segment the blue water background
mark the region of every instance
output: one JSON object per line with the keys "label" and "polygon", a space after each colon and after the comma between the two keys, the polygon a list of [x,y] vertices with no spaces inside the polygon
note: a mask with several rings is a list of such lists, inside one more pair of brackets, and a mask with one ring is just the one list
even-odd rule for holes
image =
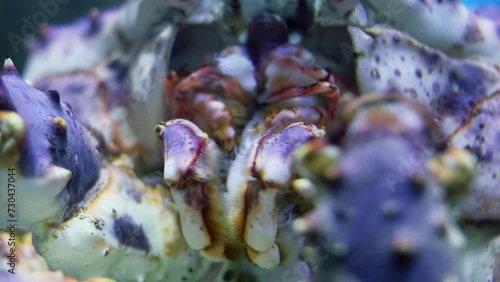
{"label": "blue water background", "polygon": [[482,6],[491,5],[495,5],[500,7],[500,0],[462,0],[463,3],[467,6],[471,8],[474,8]]}

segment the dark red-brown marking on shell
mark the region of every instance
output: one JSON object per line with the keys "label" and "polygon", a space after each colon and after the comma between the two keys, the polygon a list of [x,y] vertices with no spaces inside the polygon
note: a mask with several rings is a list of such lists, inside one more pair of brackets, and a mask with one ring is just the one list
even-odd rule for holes
{"label": "dark red-brown marking on shell", "polygon": [[200,157],[206,149],[207,145],[207,139],[203,138],[199,141],[199,145],[197,148],[195,156],[189,165],[188,171],[186,173],[187,175],[191,175],[192,173],[191,168],[196,165],[197,162]]}
{"label": "dark red-brown marking on shell", "polygon": [[259,187],[262,187],[262,185],[259,185],[260,180],[254,180],[247,183],[244,198],[244,212],[242,220],[242,224],[240,233],[242,237],[241,239],[244,243],[245,241],[244,236],[246,227],[247,219],[248,214],[251,207],[255,205],[258,201],[258,197]]}

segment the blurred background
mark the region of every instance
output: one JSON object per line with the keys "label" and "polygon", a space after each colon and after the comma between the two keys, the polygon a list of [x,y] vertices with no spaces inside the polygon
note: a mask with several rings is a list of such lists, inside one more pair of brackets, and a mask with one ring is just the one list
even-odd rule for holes
{"label": "blurred background", "polygon": [[[70,22],[80,17],[86,16],[92,8],[96,7],[102,10],[120,4],[124,0],[25,0],[2,0],[0,7],[0,55],[9,55],[14,61],[18,70],[22,73],[25,63],[27,52],[27,48],[25,42],[28,37],[35,36],[38,28],[44,24],[55,25]],[[474,8],[483,5],[500,5],[500,0],[461,0],[468,6]],[[57,3],[57,12],[52,8],[51,3]]]}
{"label": "blurred background", "polygon": [[[96,7],[102,10],[113,6],[125,2],[121,0],[27,0],[2,0],[0,7],[0,55],[3,56],[7,55],[12,58],[18,69],[22,74],[25,63],[26,56],[28,51],[23,39],[30,36],[34,36],[34,31],[29,27],[37,27],[41,25],[45,22],[51,25],[66,23],[87,15],[92,8]],[[57,3],[58,11],[51,6],[51,3]]]}

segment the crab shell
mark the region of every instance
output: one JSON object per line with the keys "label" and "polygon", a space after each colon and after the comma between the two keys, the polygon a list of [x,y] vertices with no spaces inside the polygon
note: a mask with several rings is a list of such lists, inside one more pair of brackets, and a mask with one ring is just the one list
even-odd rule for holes
{"label": "crab shell", "polygon": [[[323,133],[312,125],[306,125],[302,123],[292,123],[271,128],[261,135],[257,130],[255,137],[245,139],[246,144],[240,150],[230,169],[226,186],[223,182],[220,166],[223,160],[221,153],[214,141],[192,123],[186,120],[177,119],[158,125],[157,132],[164,145],[165,164],[164,173],[164,180],[171,188],[171,192],[179,211],[183,234],[191,248],[198,250],[209,259],[216,261],[228,259],[234,261],[247,261],[241,254],[245,246],[249,258],[260,267],[267,269],[276,267],[280,264],[282,269],[296,258],[287,254],[289,247],[281,244],[289,236],[277,236],[279,219],[287,216],[276,209],[279,202],[278,193],[285,193],[292,177],[293,167],[292,153],[302,144],[312,138],[318,138]],[[268,163],[265,158],[271,156],[273,161]]]}
{"label": "crab shell", "polygon": [[[41,282],[75,282],[78,281],[65,275],[60,271],[52,271],[42,257],[34,250],[32,243],[32,237],[31,233],[24,233],[20,232],[15,235],[15,240],[11,239],[11,234],[3,231],[0,235],[0,252],[2,256],[0,271],[0,277],[2,281],[17,282],[26,282],[30,281]],[[15,274],[8,272],[10,260],[6,257],[10,254],[10,247],[15,247],[16,251]],[[86,281],[89,282],[112,282],[113,280],[102,278],[92,278]],[[11,243],[13,242],[17,243],[14,245]]]}
{"label": "crab shell", "polygon": [[[171,50],[178,27],[173,23],[184,22],[195,26],[212,24],[221,18],[224,6],[222,2],[208,0],[200,1],[145,1],[141,0],[128,3],[120,7],[102,12],[95,10],[87,17],[65,26],[54,26],[44,27],[40,32],[40,36],[31,43],[31,51],[24,77],[40,89],[59,89],[63,101],[71,102],[82,121],[100,135],[111,153],[125,152],[131,155],[138,164],[137,169],[142,172],[158,168],[161,164],[161,155],[155,154],[159,149],[155,136],[149,133],[158,121],[166,118],[163,83],[170,58]],[[85,96],[92,98],[93,104],[73,103]],[[165,19],[165,24],[157,25]]]}
{"label": "crab shell", "polygon": [[[2,87],[1,123],[2,127],[2,178],[9,177],[8,169],[15,169],[15,189],[16,205],[14,217],[9,217],[16,225],[25,226],[33,233],[36,251],[43,256],[49,265],[79,279],[87,279],[98,276],[122,280],[133,279],[137,280],[160,281],[166,277],[176,279],[191,277],[195,280],[200,275],[208,272],[209,262],[200,259],[189,250],[181,234],[177,218],[177,213],[164,189],[148,187],[136,177],[129,159],[125,157],[116,159],[113,163],[108,163],[100,157],[96,140],[74,115],[67,104],[61,104],[57,92],[42,93],[24,83],[8,58],[1,77]],[[189,265],[185,271],[172,271],[180,265]],[[2,206],[11,208],[6,198],[2,198]],[[189,272],[194,266],[198,270]]]}
{"label": "crab shell", "polygon": [[161,20],[168,22],[187,21],[192,23],[201,22],[210,23],[221,16],[222,4],[214,1],[182,1],[141,0],[130,2],[117,8],[101,12],[94,10],[88,16],[68,25],[43,27],[38,38],[31,43],[31,50],[25,74],[26,79],[33,82],[45,77],[80,70],[89,70],[99,63],[108,59],[115,54],[126,56],[135,50],[131,46],[138,46],[145,40],[149,38],[150,31],[156,27],[157,23]]}
{"label": "crab shell", "polygon": [[[391,44],[385,34],[405,36],[393,30],[377,34],[379,29],[360,31],[374,36],[376,44],[363,44],[371,40],[366,40],[351,31],[357,53],[367,56],[356,56],[359,85],[364,93],[367,88],[381,93],[393,85],[407,91],[403,95],[416,96],[432,110],[433,116],[441,121],[446,134],[453,134],[451,140],[457,147],[468,147],[477,155],[480,162],[480,170],[475,190],[487,192],[473,195],[473,203],[466,208],[465,217],[489,221],[498,217],[494,194],[496,181],[487,179],[496,179],[495,126],[487,126],[496,122],[496,80],[495,67],[480,65],[474,62],[453,60],[449,56],[467,57],[476,55],[483,60],[497,59],[498,36],[495,32],[498,26],[465,10],[459,2],[403,1],[399,3],[405,12],[389,10],[393,21],[384,23],[396,28],[403,28],[420,41],[444,52],[426,47],[414,40],[408,39],[408,44]],[[136,85],[144,81],[156,66],[151,64],[155,56],[165,58],[163,51],[156,52],[147,35],[162,16],[171,21],[188,19],[192,22],[202,23],[221,18],[224,1],[188,1],[186,6],[183,1],[136,1],[104,16],[97,14],[72,26],[63,33],[53,32],[41,42],[41,50],[33,50],[34,59],[29,69],[37,69],[27,77],[36,81],[56,74],[66,78],[67,72],[73,71],[73,66],[96,69],[95,64],[110,60],[110,52],[119,50],[119,57],[142,57],[138,64],[125,60],[125,65],[133,65],[139,74]],[[365,26],[382,21],[374,16],[387,14],[385,8],[399,8],[388,5],[391,1],[328,1],[318,0],[313,3],[301,1],[242,1],[243,14],[248,15],[257,10],[276,10],[281,14],[289,16],[308,9],[312,6],[316,7],[315,21],[321,25],[333,19],[330,23]],[[18,150],[23,150],[21,139],[32,129],[21,122],[23,118],[9,110],[8,115],[2,117],[2,133],[8,132],[8,140],[0,148],[7,148],[5,156],[14,161]],[[42,215],[28,221],[32,222],[53,214],[64,206],[65,200],[53,204],[52,200],[67,181],[68,173],[63,171],[48,171],[44,178],[54,182],[55,189],[41,200],[42,211],[37,210],[32,213]],[[447,77],[447,73],[436,76],[439,88],[427,83],[427,76],[423,70],[437,58],[436,68],[440,66],[454,74]],[[442,182],[450,172],[444,164],[450,165],[450,158],[446,157],[436,157],[433,163],[442,169],[433,172]],[[139,144],[149,144],[155,137],[148,132],[158,120],[143,122],[139,118],[138,127],[148,133],[139,130],[139,138],[145,137],[150,141]],[[402,64],[391,53],[410,58],[414,56],[418,59],[407,66],[400,74],[404,79],[392,78],[398,74],[392,69]],[[377,55],[385,55],[383,51],[388,51],[388,57],[382,57],[393,63],[375,73],[371,67],[365,68],[360,67],[377,61]],[[137,46],[143,39],[149,42],[144,49],[138,53],[130,52],[129,46]],[[352,52],[346,55],[342,49],[338,56],[352,62]],[[44,186],[46,184],[20,182],[23,186],[32,187]],[[464,93],[473,95],[446,97],[444,90],[454,94]],[[261,275],[263,280],[276,278],[277,272],[272,272],[269,276]],[[450,25],[437,25],[438,21],[443,18],[449,20]],[[439,111],[456,102],[460,107]],[[155,117],[162,114],[155,110],[145,111]],[[333,44],[324,43],[328,50],[338,50],[329,46]],[[497,255],[487,256],[488,261],[495,260]],[[151,85],[147,80],[146,87],[139,88],[149,90]],[[74,50],[78,51],[69,54],[60,50]],[[153,105],[158,106],[157,99],[151,99]],[[304,4],[302,9],[296,9],[299,3]],[[245,139],[252,134],[245,130]],[[457,158],[451,158],[451,163],[456,164]],[[459,182],[461,187],[466,183],[466,179]],[[440,103],[427,104],[435,99]],[[427,92],[434,97],[426,99]],[[428,89],[438,89],[435,94]],[[193,29],[187,28],[186,36]],[[109,141],[115,139],[106,134]],[[482,76],[470,75],[481,72]],[[457,15],[448,19],[450,13]],[[384,38],[388,44],[381,44]],[[56,124],[62,124],[59,118]],[[152,105],[145,105],[145,109]]]}
{"label": "crab shell", "polygon": [[[1,97],[0,112],[2,128],[9,128],[12,133],[2,137],[3,153],[7,158],[2,157],[1,165],[2,175],[2,183],[7,183],[8,168],[15,168],[16,186],[16,193],[18,208],[15,216],[20,225],[28,226],[52,216],[66,206],[70,207],[82,200],[88,190],[97,180],[101,163],[100,157],[94,140],[86,129],[81,126],[68,104],[61,103],[59,93],[55,91],[41,92],[27,85],[21,78],[10,59],[6,59],[2,74],[0,78],[0,93]],[[7,208],[7,198],[2,197],[1,206]],[[6,219],[7,213],[3,214],[2,219]]]}
{"label": "crab shell", "polygon": [[325,198],[319,219],[311,215],[294,223],[299,229],[305,226],[313,227],[315,223],[320,235],[315,240],[327,256],[309,258],[320,265],[316,275],[317,281],[329,281],[333,278],[357,281],[440,281],[446,279],[460,280],[462,275],[456,261],[457,234],[444,202],[444,191],[439,182],[427,165],[428,160],[443,152],[443,144],[432,139],[432,130],[438,128],[421,107],[396,96],[382,96],[370,95],[353,102],[343,114],[346,130],[339,155],[328,153],[332,149],[316,142],[311,143],[301,149],[298,155],[299,173],[310,178],[318,189],[324,190]]}
{"label": "crab shell", "polygon": [[[362,30],[353,28],[351,30],[357,52],[366,54],[356,62],[362,91],[379,91],[383,92],[395,87],[403,90],[404,95],[423,103],[437,120],[444,133],[436,138],[446,139],[459,149],[466,149],[473,153],[480,163],[476,179],[472,185],[473,189],[471,197],[463,206],[465,218],[478,220],[491,219],[498,217],[496,206],[490,204],[488,197],[498,198],[491,180],[496,178],[498,163],[497,156],[493,153],[496,142],[494,137],[497,132],[495,114],[498,110],[498,94],[500,90],[500,72],[497,67],[476,61],[452,59],[441,52],[431,49],[396,31],[385,29]],[[398,62],[409,62],[393,69],[389,66]],[[393,62],[393,64],[382,64],[381,61]],[[390,53],[387,48],[393,49]]]}
{"label": "crab shell", "polygon": [[[429,1],[405,0],[396,2],[388,0],[334,1],[314,0],[314,8],[317,22],[322,27],[354,26],[369,28],[377,26],[382,26],[407,32],[411,37],[434,49],[443,51],[451,57],[464,58],[474,58],[489,63],[500,63],[500,57],[497,51],[497,47],[500,43],[500,37],[498,33],[498,23],[493,16],[488,16],[483,13],[476,13],[467,9],[461,1],[435,2]],[[344,48],[342,52],[350,52]],[[349,45],[345,46],[350,49]]]}
{"label": "crab shell", "polygon": [[[51,266],[57,269],[64,269],[65,273],[79,279],[87,279],[93,276],[109,277],[121,281],[143,280],[152,281],[161,281],[165,279],[180,279],[184,277],[193,279],[206,272],[209,265],[190,251],[181,235],[176,210],[162,186],[153,188],[144,185],[134,174],[129,166],[121,164],[118,161],[103,168],[98,182],[89,192],[84,200],[74,209],[66,210],[64,216],[65,220],[54,227],[45,228],[44,232],[36,231],[35,247]],[[187,269],[180,269],[180,265],[187,265],[191,268],[196,267],[197,271],[189,273]]]}

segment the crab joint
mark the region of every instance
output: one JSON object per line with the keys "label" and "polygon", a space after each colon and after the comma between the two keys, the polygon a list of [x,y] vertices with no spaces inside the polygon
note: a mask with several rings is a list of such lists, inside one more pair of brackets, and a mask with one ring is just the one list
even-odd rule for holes
{"label": "crab joint", "polygon": [[203,216],[203,211],[206,199],[204,199],[204,191],[206,188],[203,184],[198,182],[199,183],[194,183],[188,187],[184,186],[183,189],[172,189],[171,192],[181,218],[182,231],[187,242],[192,249],[197,250],[201,250],[210,246],[212,241]]}
{"label": "crab joint", "polygon": [[65,135],[67,130],[67,124],[65,120],[61,117],[55,117],[54,119],[54,123],[57,136],[58,135]]}
{"label": "crab joint", "polygon": [[266,252],[273,246],[277,232],[277,213],[275,210],[276,196],[279,190],[278,189],[268,188],[260,189],[259,185],[255,182],[249,182],[246,194],[247,203],[250,207],[247,216],[244,237],[247,244],[256,251],[261,252]]}
{"label": "crab joint", "polygon": [[220,205],[216,204],[220,197],[218,190],[220,156],[221,152],[213,140],[209,139],[207,135],[191,122],[183,119],[177,119],[157,126],[155,130],[159,135],[163,143],[165,164],[164,171],[164,180],[171,188],[171,192],[178,209],[183,234],[190,247],[196,250],[202,250],[206,256],[214,260],[219,260],[224,257],[224,246],[223,241],[215,232],[222,223],[217,218],[220,213]]}
{"label": "crab joint", "polygon": [[[314,140],[307,143],[298,150],[295,155],[295,159],[298,164],[296,168],[298,174],[307,179],[317,186],[316,188],[320,188],[317,184],[326,181],[333,181],[338,178],[339,174],[336,164],[341,155],[339,148],[330,145],[326,145],[324,141],[320,140]],[[316,197],[320,197],[321,188],[317,193]]]}
{"label": "crab joint", "polygon": [[214,142],[208,138],[207,134],[201,131],[196,125],[189,121],[181,119],[175,119],[162,125],[158,125],[155,130],[161,135],[159,139],[163,140],[164,150],[164,179],[167,184],[179,183],[181,180],[189,175],[199,179],[211,179],[214,175],[212,173],[217,164],[219,151]]}
{"label": "crab joint", "polygon": [[269,252],[275,241],[278,223],[278,212],[276,208],[276,199],[279,192],[284,188],[288,188],[294,172],[294,161],[293,154],[299,147],[310,140],[321,137],[324,132],[311,125],[306,125],[302,123],[293,123],[279,132],[275,132],[272,128],[254,145],[253,152],[253,166],[251,169],[256,180],[248,182],[246,193],[246,203],[247,213],[244,236],[245,242],[254,250],[260,252]]}
{"label": "crab joint", "polygon": [[247,247],[247,253],[251,260],[256,264],[262,268],[267,269],[271,269],[279,265],[281,259],[279,247],[278,245],[274,243],[266,252],[260,252],[256,251],[250,247]]}
{"label": "crab joint", "polygon": [[15,112],[7,111],[0,111],[0,155],[5,156],[9,155],[13,153],[15,147],[19,147],[21,143],[25,133],[25,127],[23,119]]}
{"label": "crab joint", "polygon": [[431,159],[427,162],[427,166],[436,177],[437,179],[446,189],[447,196],[452,199],[452,202],[462,199],[467,192],[468,187],[474,176],[477,164],[477,161],[472,154],[467,151],[454,148],[448,148],[447,150]]}

